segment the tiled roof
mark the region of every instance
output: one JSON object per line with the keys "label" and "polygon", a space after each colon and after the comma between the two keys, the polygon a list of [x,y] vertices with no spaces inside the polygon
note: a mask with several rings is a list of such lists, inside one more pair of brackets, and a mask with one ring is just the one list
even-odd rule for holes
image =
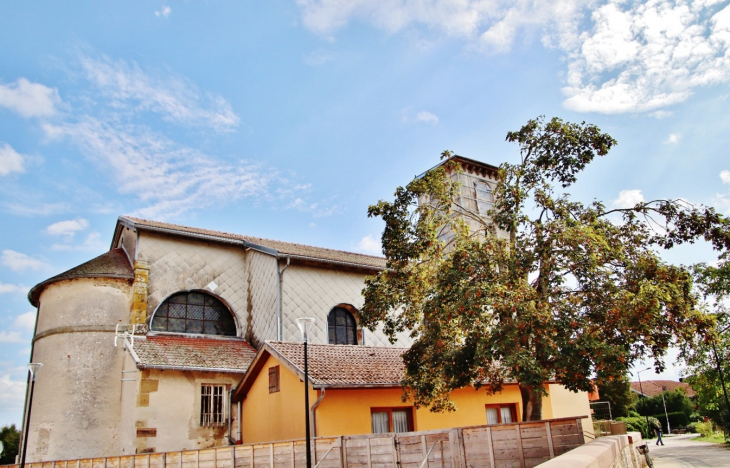
{"label": "tiled roof", "polygon": [[650,380],[646,381],[642,381],[640,385],[639,381],[631,382],[631,387],[634,392],[641,394],[641,390],[643,389],[643,394],[649,397],[653,397],[659,395],[664,391],[662,387],[666,387],[667,391],[673,391],[678,388],[683,388],[689,397],[695,396],[694,390],[686,383],[669,380]]}
{"label": "tiled roof", "polygon": [[256,355],[256,350],[244,340],[238,339],[224,339],[171,335],[149,335],[144,339],[135,339],[132,351],[139,368],[179,369],[184,370],[212,370],[242,373],[246,371]]}
{"label": "tiled roof", "polygon": [[[308,361],[309,375],[314,385],[335,386],[384,385],[400,385],[404,372],[404,365],[401,356],[408,348],[378,347],[371,347],[352,345],[336,345],[308,344]],[[303,344],[290,342],[272,342],[266,341],[265,346],[291,363],[303,374],[304,365]]]}
{"label": "tiled roof", "polygon": [[91,260],[44,281],[38,284],[31,289],[28,295],[28,299],[33,306],[38,307],[40,295],[45,287],[55,282],[71,279],[84,278],[118,278],[134,280],[134,273],[131,264],[125,252],[121,249],[113,249]]}
{"label": "tiled roof", "polygon": [[130,223],[136,228],[171,232],[182,236],[203,237],[211,240],[234,241],[251,244],[274,250],[283,255],[306,260],[331,262],[349,264],[368,268],[383,269],[386,265],[385,258],[337,250],[280,241],[210,230],[190,227],[141,219],[127,216],[121,216],[120,221]]}

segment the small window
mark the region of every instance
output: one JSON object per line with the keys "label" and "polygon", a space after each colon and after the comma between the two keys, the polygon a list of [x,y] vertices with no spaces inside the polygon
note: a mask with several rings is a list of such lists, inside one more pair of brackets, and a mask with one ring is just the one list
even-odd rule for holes
{"label": "small window", "polygon": [[328,328],[329,344],[334,344],[357,345],[357,340],[356,322],[352,314],[347,309],[340,307],[335,307],[330,313],[328,317]]}
{"label": "small window", "polygon": [[201,386],[201,403],[200,426],[222,426],[226,423],[225,400],[225,385],[219,385],[205,384]]}
{"label": "small window", "polygon": [[269,393],[275,393],[280,391],[280,366],[274,366],[269,368]]}
{"label": "small window", "polygon": [[517,422],[516,409],[516,404],[502,404],[500,405],[486,405],[487,424],[490,425]]}
{"label": "small window", "polygon": [[478,180],[474,182],[474,193],[477,206],[477,210],[479,214],[486,214],[493,206],[493,197],[491,188],[488,183],[482,180]]}
{"label": "small window", "polygon": [[410,432],[414,430],[412,407],[402,407],[400,408],[371,408],[372,434],[393,432],[395,433]]}

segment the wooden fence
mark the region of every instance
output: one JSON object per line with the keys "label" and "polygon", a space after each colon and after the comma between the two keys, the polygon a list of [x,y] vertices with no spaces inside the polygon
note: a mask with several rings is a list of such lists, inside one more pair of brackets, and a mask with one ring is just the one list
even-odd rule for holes
{"label": "wooden fence", "polygon": [[[376,434],[313,438],[312,443],[312,468],[530,468],[566,452],[584,443],[581,418],[565,418],[542,421],[486,426],[478,426],[397,434]],[[61,461],[26,463],[26,468],[306,468],[305,440],[230,446],[207,449]],[[8,465],[15,468],[20,465]]]}

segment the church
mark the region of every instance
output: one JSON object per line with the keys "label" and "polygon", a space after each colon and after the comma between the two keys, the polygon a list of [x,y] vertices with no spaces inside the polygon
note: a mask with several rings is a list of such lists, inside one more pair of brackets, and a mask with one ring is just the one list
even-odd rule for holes
{"label": "church", "polygon": [[[473,410],[456,411],[461,416],[438,419],[399,401],[400,355],[412,342],[406,333],[391,344],[383,332],[361,328],[358,319],[365,277],[385,268],[385,258],[122,216],[117,221],[109,252],[33,286],[27,297],[38,310],[30,361],[44,364],[35,385],[29,425],[27,455],[28,462],[198,449],[216,446],[304,437],[304,425],[287,408],[300,405],[294,394],[303,395],[300,336],[295,319],[306,316],[316,319],[310,338],[314,366],[310,381],[313,433],[398,432],[459,425],[518,422],[521,410],[519,391],[506,387],[502,394],[489,396],[472,390],[464,400]],[[471,203],[479,213],[491,206],[496,167],[457,156],[464,170],[459,175],[464,206]],[[555,383],[548,383],[550,394],[545,400],[546,417],[588,416],[588,395],[571,393]],[[363,410],[356,425],[342,425],[343,412],[355,402]]]}

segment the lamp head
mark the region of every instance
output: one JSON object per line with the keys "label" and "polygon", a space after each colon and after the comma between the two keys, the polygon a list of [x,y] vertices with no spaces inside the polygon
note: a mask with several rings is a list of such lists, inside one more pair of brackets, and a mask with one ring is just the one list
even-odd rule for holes
{"label": "lamp head", "polygon": [[302,335],[302,342],[308,342],[311,328],[315,322],[315,319],[310,317],[302,317],[296,319],[297,325]]}

